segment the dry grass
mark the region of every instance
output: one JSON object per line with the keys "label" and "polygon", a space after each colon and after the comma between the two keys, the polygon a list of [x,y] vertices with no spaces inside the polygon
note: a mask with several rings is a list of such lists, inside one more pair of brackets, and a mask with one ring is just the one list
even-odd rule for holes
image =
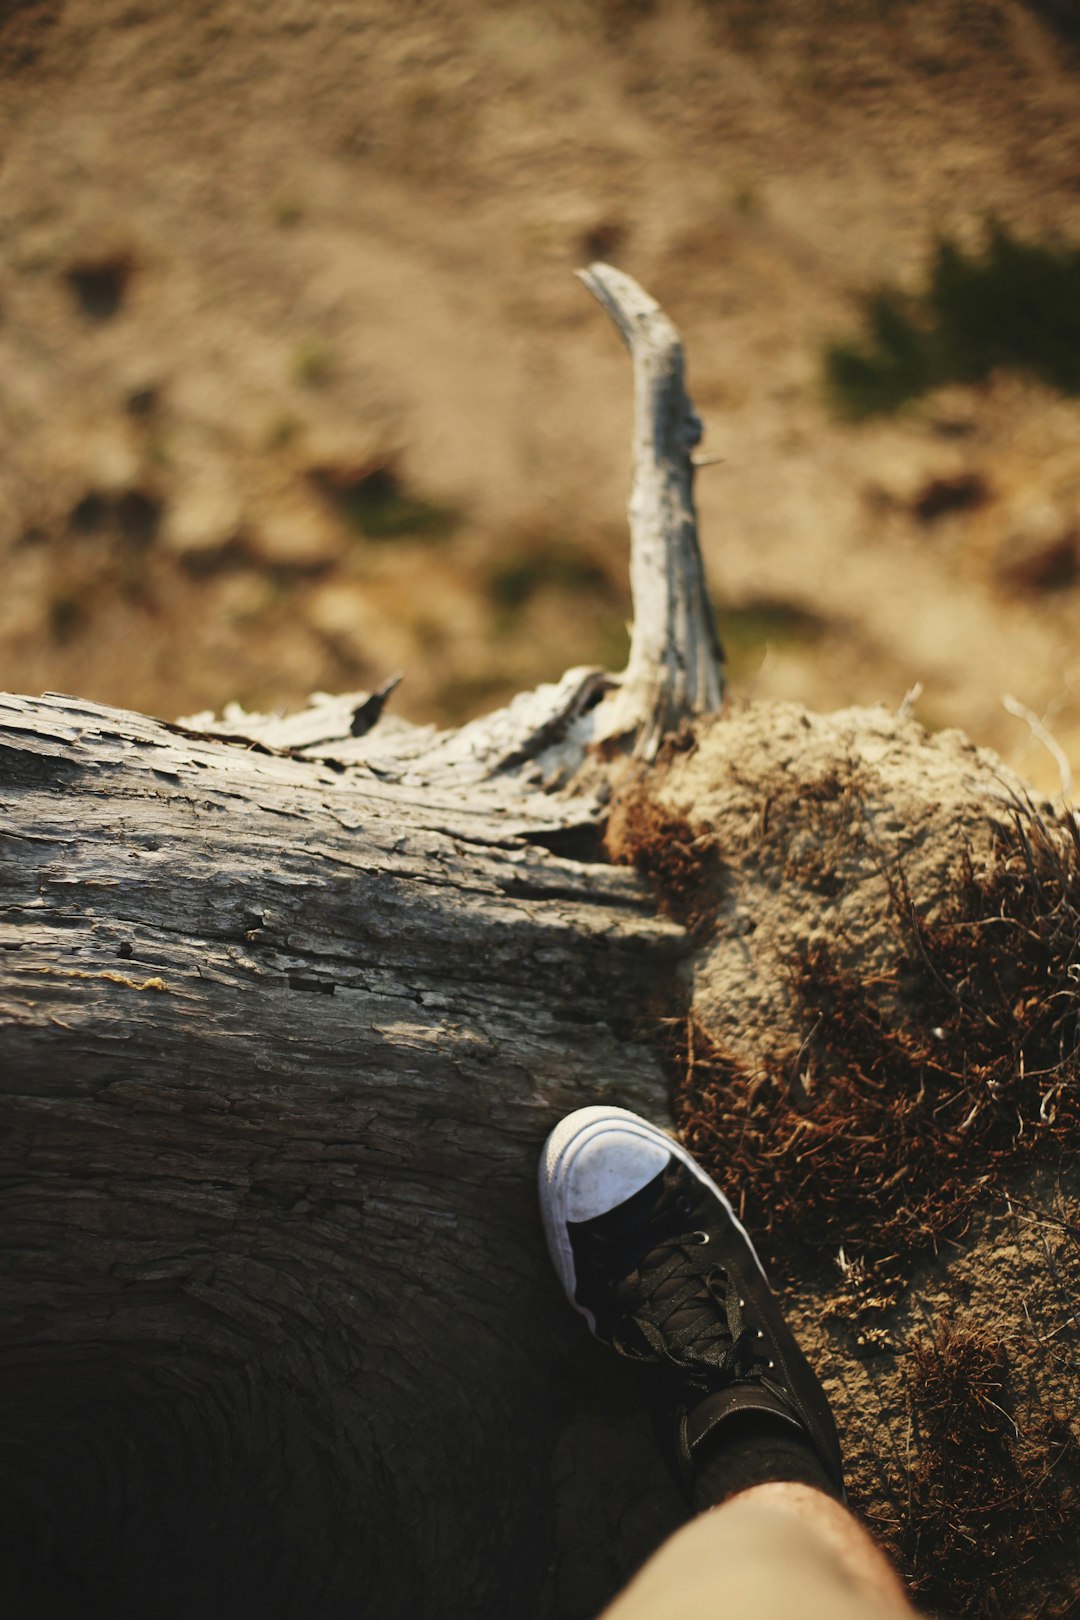
{"label": "dry grass", "polygon": [[1017,1613],[1012,1582],[1037,1560],[1044,1562],[1062,1550],[1080,1504],[1077,1447],[1063,1424],[1045,1420],[1035,1433],[1021,1431],[1016,1422],[1010,1380],[1010,1348],[973,1324],[946,1324],[932,1340],[916,1343],[909,1356],[908,1392],[915,1456],[910,1476],[908,1511],[896,1552],[920,1601],[932,1608],[992,1620],[1006,1613]]}
{"label": "dry grass", "polygon": [[[914,1257],[962,1235],[970,1209],[1013,1167],[1028,1159],[1053,1162],[1080,1145],[1080,1077],[1073,968],[1080,932],[1080,848],[1070,823],[1052,828],[1019,815],[1001,833],[994,859],[980,871],[965,858],[945,906],[932,920],[917,913],[899,868],[892,875],[891,906],[905,945],[893,968],[873,982],[840,966],[828,946],[819,944],[788,964],[790,988],[806,1027],[800,1048],[771,1054],[753,1074],[690,1018],[669,1027],[677,1117],[693,1150],[742,1189],[744,1211],[781,1271],[831,1272],[842,1245],[847,1265],[891,1298],[903,1285]],[[692,912],[688,871],[679,866],[675,903]],[[678,840],[683,851],[697,847],[685,828]]]}
{"label": "dry grass", "polygon": [[629,794],[617,801],[609,819],[606,842],[610,857],[618,863],[632,865],[647,879],[656,896],[659,909],[694,932],[702,932],[711,925],[723,893],[723,867],[716,854],[716,840],[709,829],[692,825],[685,817],[658,804],[643,791]]}

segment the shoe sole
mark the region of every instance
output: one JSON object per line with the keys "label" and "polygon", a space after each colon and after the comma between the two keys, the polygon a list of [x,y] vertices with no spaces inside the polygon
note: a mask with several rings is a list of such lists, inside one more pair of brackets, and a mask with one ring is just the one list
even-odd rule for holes
{"label": "shoe sole", "polygon": [[757,1251],[726,1195],[673,1136],[623,1108],[590,1105],[568,1115],[557,1125],[546,1140],[539,1164],[539,1199],[544,1230],[551,1259],[571,1305],[584,1317],[595,1335],[596,1323],[593,1314],[576,1300],[577,1282],[572,1250],[567,1229],[566,1204],[567,1177],[576,1156],[584,1145],[609,1130],[632,1134],[664,1148],[712,1192],[747,1247],[767,1284],[768,1278]]}

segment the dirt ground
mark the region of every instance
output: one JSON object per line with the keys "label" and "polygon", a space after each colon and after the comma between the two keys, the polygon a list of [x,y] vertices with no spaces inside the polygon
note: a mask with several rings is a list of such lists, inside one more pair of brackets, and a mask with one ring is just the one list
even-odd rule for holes
{"label": "dirt ground", "polygon": [[863,700],[896,705],[921,682],[916,712],[931,727],[959,723],[1045,787],[1058,786],[1059,766],[1002,697],[1032,710],[1080,765],[1076,557],[1080,527],[1080,405],[1015,375],[937,393],[898,417],[852,426],[831,414],[822,385],[822,344],[859,330],[859,295],[885,278],[917,284],[936,232],[974,241],[991,212],[1021,234],[1080,238],[1080,105],[1070,4],[777,0],[394,4],[388,1],[4,0],[0,29],[0,686],[68,690],[172,717],[237,700],[258,709],[296,704],[311,690],[365,687],[401,669],[400,714],[456,721],[576,662],[622,663],[628,607],[624,519],[631,393],[625,354],[571,271],[597,255],[619,262],[660,298],[683,330],[714,465],[698,480],[705,547],[738,691],[830,707]]}
{"label": "dirt ground", "polygon": [[1080,915],[1080,850],[1073,818],[1031,800],[1019,779],[953,729],[931,733],[880,708],[814,715],[796,704],[749,705],[698,729],[696,745],[674,756],[656,799],[628,799],[612,813],[608,844],[647,875],[664,907],[694,930],[687,1019],[667,1018],[676,1114],[685,1141],[733,1195],[837,1412],[850,1500],[892,1550],[923,1611],[960,1620],[1072,1620],[1080,1591],[1080,1437],[1075,1404],[1080,1312],[1080,1107],[1073,966]]}

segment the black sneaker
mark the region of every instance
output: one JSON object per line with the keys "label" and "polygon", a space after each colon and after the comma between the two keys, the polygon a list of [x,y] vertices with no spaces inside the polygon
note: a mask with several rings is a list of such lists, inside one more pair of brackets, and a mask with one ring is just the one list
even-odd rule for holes
{"label": "black sneaker", "polygon": [[637,1115],[619,1108],[593,1106],[564,1117],[547,1140],[540,1163],[540,1201],[549,1251],[568,1297],[598,1338],[643,1369],[648,1378],[662,1439],[666,1428],[677,1475],[689,1496],[698,1454],[720,1427],[738,1415],[759,1414],[796,1426],[813,1448],[840,1499],[844,1494],[839,1444],[830,1408],[819,1382],[787,1326],[752,1243],[724,1194],[679,1143]]}

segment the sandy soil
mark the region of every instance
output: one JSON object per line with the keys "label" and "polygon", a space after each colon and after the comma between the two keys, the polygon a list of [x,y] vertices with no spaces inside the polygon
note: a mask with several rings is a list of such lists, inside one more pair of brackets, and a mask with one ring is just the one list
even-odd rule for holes
{"label": "sandy soil", "polygon": [[[1080,764],[1074,586],[1039,587],[1039,558],[1080,529],[1080,406],[1013,377],[939,396],[887,424],[844,426],[829,416],[821,384],[822,342],[857,328],[857,294],[886,276],[916,283],[935,230],[975,237],[988,210],[1022,231],[1080,236],[1080,101],[1071,46],[1026,4],[742,3],[387,4],[387,0],[230,0],[173,7],[146,0],[9,0],[0,10],[0,533],[7,588],[0,603],[0,685],[71,690],[171,716],[235,699],[264,708],[406,672],[399,713],[456,720],[574,662],[621,663],[628,610],[623,516],[630,403],[626,357],[571,271],[598,254],[620,262],[663,300],[687,337],[693,389],[720,462],[699,480],[704,540],[739,690],[829,706],[877,699],[895,706],[920,681],[919,716],[932,725],[960,723],[1049,786],[1058,767],[1000,702],[1006,692],[1044,718]],[[982,498],[928,522],[917,514],[933,480],[969,476]],[[391,507],[369,522],[366,475],[389,465]]]}

